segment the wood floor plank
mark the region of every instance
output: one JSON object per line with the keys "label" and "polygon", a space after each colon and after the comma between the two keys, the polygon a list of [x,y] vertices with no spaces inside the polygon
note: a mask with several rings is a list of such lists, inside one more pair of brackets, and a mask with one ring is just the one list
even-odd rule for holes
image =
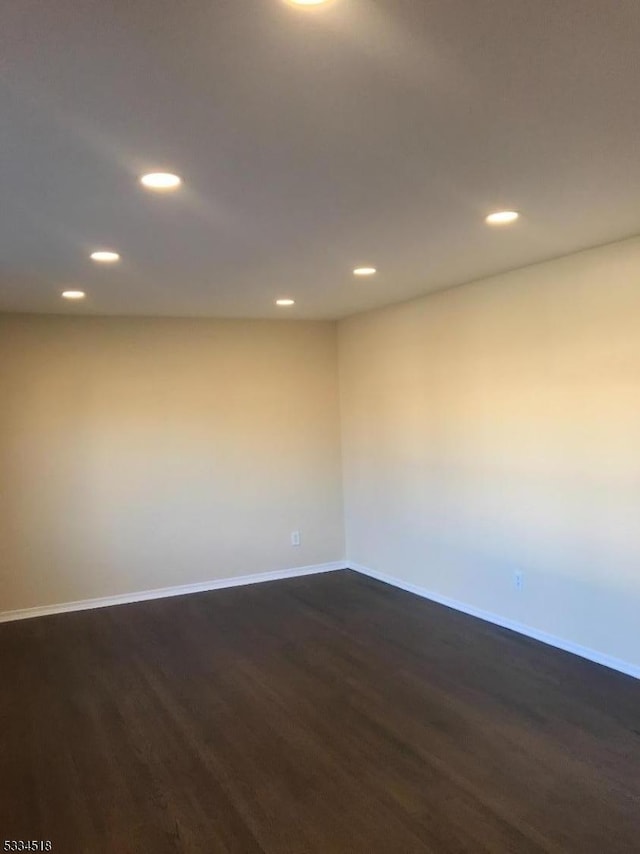
{"label": "wood floor plank", "polygon": [[259,854],[518,854],[629,854],[640,851],[640,682],[350,572],[323,575],[0,625],[0,843],[5,839],[51,839],[55,852]]}

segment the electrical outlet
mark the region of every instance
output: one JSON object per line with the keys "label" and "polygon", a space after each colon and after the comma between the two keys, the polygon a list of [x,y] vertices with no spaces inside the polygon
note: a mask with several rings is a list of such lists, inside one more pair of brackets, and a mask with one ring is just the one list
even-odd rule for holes
{"label": "electrical outlet", "polygon": [[519,592],[522,591],[524,584],[524,576],[522,571],[515,571],[513,575],[513,581],[515,589]]}
{"label": "electrical outlet", "polygon": [[291,545],[294,546],[300,546],[301,539],[300,538],[300,532],[298,531],[293,531],[291,534]]}

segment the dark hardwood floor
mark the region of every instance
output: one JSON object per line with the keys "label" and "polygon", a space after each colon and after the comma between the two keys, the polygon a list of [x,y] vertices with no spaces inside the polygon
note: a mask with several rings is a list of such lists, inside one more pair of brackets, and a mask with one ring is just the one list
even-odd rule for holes
{"label": "dark hardwood floor", "polygon": [[296,854],[389,854],[480,852],[611,854],[640,851],[640,682],[347,571],[0,625],[0,839],[51,839],[54,852]]}

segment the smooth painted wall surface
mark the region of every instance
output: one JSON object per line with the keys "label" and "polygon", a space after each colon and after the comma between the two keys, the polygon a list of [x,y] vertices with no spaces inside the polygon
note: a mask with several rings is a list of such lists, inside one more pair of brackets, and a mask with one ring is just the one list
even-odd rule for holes
{"label": "smooth painted wall surface", "polygon": [[[342,321],[339,325],[347,558],[407,582],[630,662],[640,665],[640,240],[635,239],[504,275]],[[524,590],[515,592],[513,572],[524,572]]]}
{"label": "smooth painted wall surface", "polygon": [[[327,562],[344,557],[335,323],[310,322],[84,318],[0,315],[0,611],[10,610]],[[290,532],[301,531],[301,547],[291,547]]]}

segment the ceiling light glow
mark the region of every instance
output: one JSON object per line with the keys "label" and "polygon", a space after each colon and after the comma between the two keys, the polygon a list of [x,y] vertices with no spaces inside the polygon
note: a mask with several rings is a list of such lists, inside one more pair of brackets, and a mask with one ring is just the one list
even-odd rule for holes
{"label": "ceiling light glow", "polygon": [[288,2],[294,5],[309,6],[319,5],[324,4],[328,2],[328,0],[288,0]]}
{"label": "ceiling light glow", "polygon": [[503,225],[513,223],[519,218],[519,214],[517,211],[509,210],[499,211],[489,214],[485,219],[486,223],[492,225]]}
{"label": "ceiling light glow", "polygon": [[62,292],[62,297],[69,300],[79,300],[85,298],[85,292],[78,290],[66,290]]}
{"label": "ceiling light glow", "polygon": [[120,257],[119,253],[113,251],[107,250],[98,250],[91,253],[90,258],[95,261],[101,263],[112,263],[118,261]]}
{"label": "ceiling light glow", "polygon": [[353,270],[353,274],[357,276],[370,276],[376,274],[377,271],[375,267],[368,267],[358,267]]}
{"label": "ceiling light glow", "polygon": [[281,306],[291,306],[295,304],[295,300],[288,298],[282,298],[276,300],[276,305]]}
{"label": "ceiling light glow", "polygon": [[181,185],[182,181],[180,177],[172,173],[157,172],[141,175],[140,182],[149,189],[165,191],[175,189]]}

